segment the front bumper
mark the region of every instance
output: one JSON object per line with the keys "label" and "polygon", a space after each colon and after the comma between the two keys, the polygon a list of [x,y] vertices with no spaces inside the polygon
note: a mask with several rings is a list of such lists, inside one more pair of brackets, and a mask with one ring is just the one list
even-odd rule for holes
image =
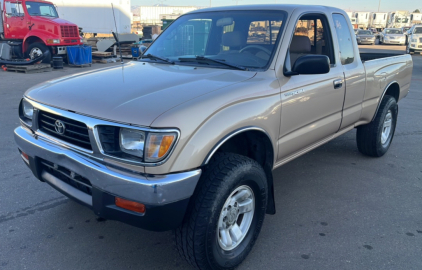
{"label": "front bumper", "polygon": [[405,40],[388,40],[384,39],[383,42],[384,44],[388,44],[401,45],[405,45]]}
{"label": "front bumper", "polygon": [[414,43],[410,43],[409,48],[414,51],[422,51],[422,43],[416,43],[412,42]]}
{"label": "front bumper", "polygon": [[375,42],[375,40],[357,40],[358,44],[374,44]]}
{"label": "front bumper", "polygon": [[[182,222],[190,198],[201,175],[201,170],[197,170],[175,174],[161,175],[147,175],[119,169],[108,165],[63,147],[45,138],[36,135],[21,126],[15,129],[15,140],[20,151],[27,154],[30,160],[27,164],[38,179],[51,185],[56,189],[71,198],[89,207],[98,215],[103,218],[116,220],[149,230],[162,231],[178,227]],[[146,212],[142,214],[126,210],[115,205],[115,196],[146,205]],[[71,182],[75,175],[89,182],[92,188],[88,191]],[[65,172],[73,177],[63,181],[61,175]],[[52,173],[53,167],[58,170],[59,174]],[[51,164],[50,169],[43,164]]]}

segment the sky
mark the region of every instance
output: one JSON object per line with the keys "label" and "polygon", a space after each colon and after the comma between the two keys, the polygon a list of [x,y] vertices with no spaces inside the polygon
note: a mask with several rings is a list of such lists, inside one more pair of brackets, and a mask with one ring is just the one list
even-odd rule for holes
{"label": "sky", "polygon": [[279,0],[209,0],[131,0],[131,5],[145,5],[147,6],[157,4],[163,4],[173,6],[210,6],[210,1],[212,6],[217,6],[236,5],[237,2],[239,5],[254,4],[272,4],[276,3],[281,4],[306,4],[332,6],[341,8],[347,11],[378,11],[378,6],[380,1],[380,12],[386,12],[398,10],[407,10],[412,12],[416,9],[420,9],[422,12],[422,1],[418,0],[403,0],[399,1],[395,0],[348,0],[349,1],[341,0],[321,0],[317,1],[307,0],[291,0],[287,1]]}

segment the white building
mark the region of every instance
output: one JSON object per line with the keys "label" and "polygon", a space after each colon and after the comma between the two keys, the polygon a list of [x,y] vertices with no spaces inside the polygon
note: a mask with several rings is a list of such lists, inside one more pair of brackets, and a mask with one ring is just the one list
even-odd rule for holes
{"label": "white building", "polygon": [[162,23],[161,19],[167,14],[166,18],[171,16],[172,18],[177,17],[185,13],[196,10],[200,8],[193,6],[141,6],[139,14],[140,14],[140,23],[147,25],[157,25]]}

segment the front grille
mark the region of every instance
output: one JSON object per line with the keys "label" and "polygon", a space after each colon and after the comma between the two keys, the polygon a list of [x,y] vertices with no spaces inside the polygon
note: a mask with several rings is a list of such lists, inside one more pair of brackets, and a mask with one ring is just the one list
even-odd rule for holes
{"label": "front grille", "polygon": [[75,37],[79,37],[79,32],[77,26],[63,26],[62,24],[61,29],[61,34],[62,38],[68,38]]}
{"label": "front grille", "polygon": [[69,185],[91,196],[92,196],[92,185],[89,180],[71,171],[66,168],[53,163],[44,159],[40,159],[40,164],[42,169]]}
{"label": "front grille", "polygon": [[[38,117],[38,126],[41,131],[45,133],[67,142],[85,149],[92,150],[87,126],[83,123],[67,118],[42,111],[40,111]],[[61,122],[64,126],[63,133],[58,133],[56,122]]]}

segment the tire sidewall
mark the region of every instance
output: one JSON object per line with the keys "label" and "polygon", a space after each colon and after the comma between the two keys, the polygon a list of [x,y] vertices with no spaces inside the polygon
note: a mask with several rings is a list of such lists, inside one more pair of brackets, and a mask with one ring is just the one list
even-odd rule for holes
{"label": "tire sidewall", "polygon": [[[239,167],[226,176],[226,185],[219,193],[212,208],[214,210],[210,214],[210,218],[207,230],[206,241],[206,250],[208,259],[211,261],[211,265],[215,265],[223,269],[235,267],[241,263],[246,257],[252,248],[258,236],[262,226],[265,214],[267,203],[267,186],[265,174],[259,165],[251,164],[244,166]],[[239,245],[235,249],[228,251],[223,250],[219,245],[217,236],[218,232],[217,227],[220,213],[226,200],[233,191],[238,187],[244,185],[246,185],[252,189],[255,197],[255,210],[252,222],[246,236]]]}
{"label": "tire sidewall", "polygon": [[[378,130],[377,134],[378,134],[376,143],[378,152],[384,154],[387,152],[392,142],[394,135],[397,121],[398,113],[398,107],[396,102],[394,98],[393,97],[389,97],[388,101],[382,109],[382,113],[378,125]],[[388,138],[385,144],[382,144],[381,139],[384,121],[388,111],[391,111],[392,115],[392,124],[390,133]]]}
{"label": "tire sidewall", "polygon": [[[30,54],[31,50],[35,48],[38,48],[43,52],[50,49],[47,46],[41,43],[34,43],[30,45],[29,45],[26,53],[26,57],[30,58]],[[51,61],[51,54],[50,52],[50,56],[42,60],[42,63],[50,63]]]}

